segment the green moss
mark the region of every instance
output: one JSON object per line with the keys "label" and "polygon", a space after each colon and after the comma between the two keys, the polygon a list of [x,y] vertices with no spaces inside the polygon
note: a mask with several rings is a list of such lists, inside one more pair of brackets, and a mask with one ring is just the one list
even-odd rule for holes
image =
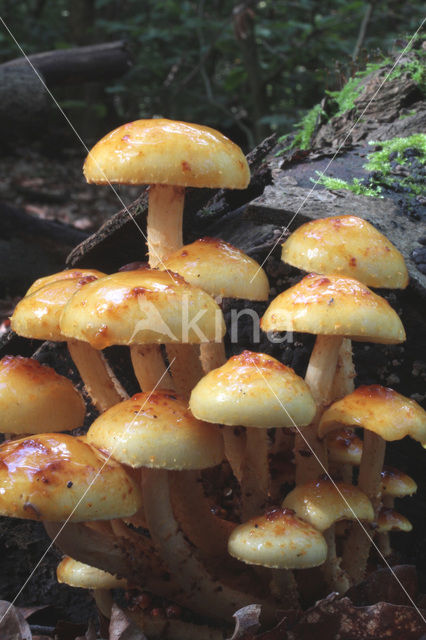
{"label": "green moss", "polygon": [[368,196],[381,197],[381,187],[379,186],[372,187],[365,184],[360,180],[356,178],[350,183],[338,178],[329,177],[316,172],[319,177],[317,180],[311,180],[316,184],[322,185],[329,190],[336,190],[343,189],[348,190],[357,195],[364,195]]}
{"label": "green moss", "polygon": [[[416,84],[424,95],[426,92],[426,67],[424,59],[415,59],[401,64],[396,67],[389,76],[388,80],[392,80],[400,77],[403,75],[408,74]],[[422,58],[424,58],[423,54]]]}
{"label": "green moss", "polygon": [[[298,130],[290,145],[279,151],[277,155],[281,155],[291,148],[298,148],[304,150],[309,149],[310,141],[314,132],[317,121],[325,113],[319,103],[307,112],[300,122],[295,126]],[[281,142],[285,141],[289,137],[289,133],[287,135],[280,137],[278,141]]]}
{"label": "green moss", "polygon": [[363,82],[365,78],[373,72],[389,64],[390,60],[386,58],[378,63],[371,63],[367,65],[365,70],[359,71],[351,78],[347,82],[341,90],[332,92],[328,91],[327,93],[334,101],[337,107],[335,116],[340,116],[354,108],[356,100],[363,91]]}
{"label": "green moss", "polygon": [[[419,133],[405,138],[395,138],[390,140],[377,142],[371,141],[369,145],[376,145],[382,148],[367,155],[368,162],[364,165],[364,169],[378,174],[378,178],[382,184],[388,184],[392,171],[391,162],[396,162],[400,165],[406,165],[408,162],[403,153],[408,149],[416,149],[418,153],[417,159],[423,166],[426,162],[426,134]],[[400,180],[401,184],[408,186],[412,185],[413,189],[419,186],[414,179],[408,177]]]}

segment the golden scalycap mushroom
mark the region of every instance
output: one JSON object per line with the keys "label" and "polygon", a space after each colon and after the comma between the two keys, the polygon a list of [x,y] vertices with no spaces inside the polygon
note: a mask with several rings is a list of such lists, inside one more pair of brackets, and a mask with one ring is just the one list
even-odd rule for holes
{"label": "golden scalycap mushroom", "polygon": [[250,174],[247,162],[240,148],[219,132],[209,127],[195,124],[164,119],[139,120],[122,125],[105,136],[91,150],[84,164],[84,174],[88,183],[105,184],[109,182],[125,184],[162,184],[197,187],[243,189],[247,187],[250,178]]}
{"label": "golden scalycap mushroom", "polygon": [[85,410],[85,404],[83,398],[67,378],[58,374],[50,367],[41,364],[36,360],[19,356],[5,356],[0,362],[0,432],[18,434],[39,433],[51,431],[67,431],[81,426],[84,422]]}
{"label": "golden scalycap mushroom", "polygon": [[363,447],[363,441],[350,429],[341,429],[330,434],[327,438],[327,446],[329,461],[341,464],[349,464],[353,466],[360,466]]}
{"label": "golden scalycap mushroom", "polygon": [[216,302],[204,291],[185,282],[180,275],[145,268],[133,271],[124,271],[110,275],[89,284],[75,294],[64,309],[61,319],[61,330],[65,336],[88,342],[98,350],[113,345],[127,345],[137,343],[196,343],[212,341],[222,338],[225,332],[225,326],[222,313]]}
{"label": "golden scalycap mushroom", "polygon": [[330,275],[326,277],[310,273],[297,284],[277,296],[269,306],[261,320],[261,328],[265,331],[289,331],[304,332],[320,335],[343,335],[357,341],[369,341],[393,344],[403,342],[405,338],[405,332],[401,321],[396,313],[384,299],[374,293],[364,285],[353,279]]}
{"label": "golden scalycap mushroom", "polygon": [[73,587],[89,589],[103,589],[126,588],[127,584],[127,580],[110,574],[110,573],[75,560],[69,556],[65,556],[57,567],[56,573],[58,582],[66,584]]}
{"label": "golden scalycap mushroom", "polygon": [[394,498],[400,498],[413,495],[417,490],[417,485],[413,478],[412,478],[403,472],[393,467],[385,466],[381,472],[382,484],[382,494]]}
{"label": "golden scalycap mushroom", "polygon": [[367,496],[359,489],[350,484],[340,482],[334,483],[326,479],[297,486],[288,494],[283,502],[283,507],[294,510],[297,516],[308,522],[318,530],[324,531],[338,521],[343,520],[357,520],[373,522],[374,516],[374,511],[371,503]]}
{"label": "golden scalycap mushroom", "polygon": [[213,370],[201,379],[192,391],[190,399],[190,407],[193,414],[200,419],[232,426],[239,425],[262,428],[304,426],[310,423],[315,414],[315,404],[307,384],[289,368],[267,354],[245,351],[238,355],[231,357],[223,366]]}
{"label": "golden scalycap mushroom", "polygon": [[65,340],[59,325],[60,316],[66,304],[75,292],[97,279],[94,274],[76,278],[56,280],[36,290],[30,295],[26,295],[17,305],[11,318],[11,328],[19,335],[29,338],[42,340],[61,341]]}
{"label": "golden scalycap mushroom", "polygon": [[166,258],[163,262],[164,267],[179,274],[189,283],[201,287],[214,297],[218,296],[251,300],[267,300],[269,292],[269,285],[267,277],[264,271],[257,262],[232,245],[222,240],[206,237],[185,246]]}
{"label": "golden scalycap mushroom", "polygon": [[95,276],[96,279],[102,277],[106,274],[95,269],[68,269],[63,271],[39,278],[31,285],[26,294],[27,296],[47,285],[59,280],[75,279],[79,280],[88,276]]}
{"label": "golden scalycap mushroom", "polygon": [[40,434],[18,440],[8,441],[0,446],[0,514],[8,516],[36,520],[63,521],[69,518],[71,522],[119,518],[133,515],[141,505],[141,495],[139,487],[131,478],[122,465],[113,460],[108,460],[104,454],[77,438],[63,434]]}
{"label": "golden scalycap mushroom", "polygon": [[381,533],[395,531],[410,532],[413,527],[410,521],[404,516],[393,509],[387,508],[381,508],[381,509],[378,515],[376,532]]}
{"label": "golden scalycap mushroom", "polygon": [[405,288],[408,283],[408,272],[402,255],[389,240],[367,221],[350,215],[314,220],[304,224],[291,234],[282,246],[282,261],[306,271],[321,274],[333,274],[353,278],[371,287],[392,288]]}
{"label": "golden scalycap mushroom", "polygon": [[375,433],[387,441],[400,440],[406,436],[410,436],[422,443],[426,443],[426,411],[415,401],[401,395],[392,389],[378,385],[360,386],[352,393],[331,405],[324,413],[320,422],[318,432],[320,437],[344,426],[352,426],[361,427]]}
{"label": "golden scalycap mushroom", "polygon": [[223,461],[223,439],[217,427],[194,418],[187,407],[186,401],[176,395],[173,391],[158,390],[153,392],[136,394],[131,398],[112,407],[96,419],[87,433],[88,442],[101,449],[108,451],[117,460],[134,468],[147,467],[173,470],[192,469],[201,469],[214,466]]}
{"label": "golden scalycap mushroom", "polygon": [[235,528],[229,537],[228,548],[230,555],[245,563],[273,568],[288,569],[299,569],[319,566],[325,561],[327,553],[327,546],[324,538],[320,532],[311,525],[297,517],[291,509],[272,509],[264,515],[253,518]]}

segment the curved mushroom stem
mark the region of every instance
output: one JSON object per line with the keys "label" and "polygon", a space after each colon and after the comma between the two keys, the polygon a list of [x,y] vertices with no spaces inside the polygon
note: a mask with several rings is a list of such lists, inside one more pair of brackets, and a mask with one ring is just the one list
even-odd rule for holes
{"label": "curved mushroom stem", "polygon": [[199,471],[180,471],[170,472],[169,481],[170,494],[174,514],[183,532],[196,548],[201,558],[222,560],[225,558],[229,559],[227,550],[228,538],[236,524],[217,517],[212,513],[211,506],[205,496]]}
{"label": "curved mushroom stem", "polygon": [[160,345],[152,344],[141,345],[135,344],[130,346],[130,351],[132,363],[135,375],[138,381],[140,386],[143,391],[149,391],[155,388],[170,389],[175,389],[172,380],[166,369]]}
{"label": "curved mushroom stem", "polygon": [[179,394],[188,399],[192,390],[203,376],[203,372],[199,358],[198,345],[194,344],[186,344],[168,343],[166,346],[167,355],[170,363],[170,368],[174,383],[174,387]]}
{"label": "curved mushroom stem", "polygon": [[268,439],[267,429],[258,428],[246,428],[246,448],[242,471],[241,489],[242,501],[242,520],[245,521],[260,514],[265,510],[269,489]]}
{"label": "curved mushroom stem", "polygon": [[[170,500],[168,472],[164,470],[143,469],[143,488],[145,509],[151,535],[174,580],[180,584],[194,612],[208,617],[230,622],[233,614],[236,610],[253,602],[253,596],[233,589],[212,578],[194,554],[192,549],[179,528],[172,511]],[[262,612],[265,619],[271,622],[274,617],[274,607],[272,603],[263,601],[262,606]]]}
{"label": "curved mushroom stem", "polygon": [[303,428],[303,432],[297,431],[295,439],[294,449],[296,468],[296,485],[302,484],[316,480],[324,471],[324,467],[327,468],[327,453],[325,443],[317,438],[317,426],[325,405],[328,402],[335,374],[339,352],[343,340],[343,336],[328,336],[318,335],[311,355],[306,374],[305,379],[317,404],[317,413],[311,425]]}
{"label": "curved mushroom stem", "polygon": [[110,367],[102,352],[95,349],[88,343],[77,340],[69,340],[67,344],[69,352],[79,372],[88,394],[96,408],[102,413],[112,406],[129,397],[123,388]]}
{"label": "curved mushroom stem", "polygon": [[[386,441],[376,434],[368,430],[364,430],[364,437],[363,450],[359,472],[358,485],[371,501],[376,519],[381,504],[381,472],[384,464]],[[370,538],[359,524],[354,523],[345,546],[343,556],[343,566],[354,582],[362,580],[364,576],[367,565],[371,542],[371,527],[365,526],[366,530],[370,533]]]}
{"label": "curved mushroom stem", "polygon": [[95,600],[97,608],[104,617],[110,619],[111,617],[111,612],[113,604],[113,600],[112,595],[110,589],[96,589],[92,591],[94,600]]}
{"label": "curved mushroom stem", "polygon": [[339,594],[343,594],[350,588],[350,581],[348,576],[344,570],[340,566],[340,560],[337,556],[336,552],[335,537],[335,526],[333,525],[323,532],[324,537],[327,543],[328,554],[325,562],[321,567],[327,584],[333,591],[337,591]]}
{"label": "curved mushroom stem", "polygon": [[148,210],[147,223],[147,234],[149,261],[149,266],[153,268],[158,266],[163,258],[183,246],[182,235],[182,226],[185,191],[184,187],[156,184],[152,184],[149,188]]}

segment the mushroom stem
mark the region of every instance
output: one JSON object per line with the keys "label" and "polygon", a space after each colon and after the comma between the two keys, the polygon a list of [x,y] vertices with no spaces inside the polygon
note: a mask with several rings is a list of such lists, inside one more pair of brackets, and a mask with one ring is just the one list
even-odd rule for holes
{"label": "mushroom stem", "polygon": [[[382,554],[386,557],[390,556],[392,554],[392,550],[390,542],[390,536],[389,532],[381,532],[377,534],[377,544]],[[393,496],[389,495],[384,495],[382,499],[383,507],[390,509],[393,509],[395,505],[395,500]]]}
{"label": "mushroom stem", "polygon": [[344,570],[340,566],[340,558],[337,557],[335,539],[335,526],[333,525],[323,532],[324,537],[327,543],[327,557],[324,564],[321,567],[327,584],[333,591],[337,591],[339,594],[343,594],[350,588],[350,581],[348,576]]}
{"label": "mushroom stem", "polygon": [[284,569],[268,569],[272,575],[270,583],[270,589],[272,594],[278,601],[280,608],[289,609],[294,609],[298,610],[300,607],[298,586],[294,576],[293,571]]}
{"label": "mushroom stem", "polygon": [[221,341],[217,342],[201,343],[200,348],[200,357],[203,370],[205,374],[206,374],[212,370],[221,367],[226,361],[226,356],[224,343],[222,339]]}
{"label": "mushroom stem", "polygon": [[167,372],[162,354],[160,345],[152,344],[135,344],[130,346],[130,351],[132,363],[135,375],[138,381],[140,386],[143,391],[149,391],[155,388],[170,389],[175,389],[171,377]]}
{"label": "mushroom stem", "polygon": [[180,395],[188,399],[192,390],[203,376],[203,372],[198,352],[198,345],[192,344],[180,344],[170,343],[166,345],[167,355],[170,363],[170,367],[174,383],[174,387]]}
{"label": "mushroom stem", "polygon": [[325,405],[329,398],[335,374],[339,352],[343,340],[343,336],[332,336],[318,335],[309,362],[305,378],[317,405],[317,413],[312,423],[303,429],[303,434],[298,430],[295,437],[294,449],[296,468],[296,485],[302,484],[316,480],[324,471],[327,466],[327,454],[325,442],[317,438],[317,426]]}
{"label": "mushroom stem", "polygon": [[201,625],[178,619],[172,619],[164,617],[153,616],[141,611],[129,611],[128,615],[138,626],[147,637],[154,640],[223,640],[224,636],[223,631],[206,625]]}
{"label": "mushroom stem", "polygon": [[169,483],[173,511],[177,520],[185,535],[196,548],[202,558],[210,559],[215,558],[221,560],[225,558],[229,559],[227,551],[228,537],[236,525],[213,514],[211,506],[205,496],[199,471],[179,471],[177,472],[170,472]]}
{"label": "mushroom stem", "polygon": [[92,591],[95,602],[97,607],[100,612],[105,618],[110,619],[111,617],[111,612],[113,604],[113,600],[112,595],[110,589],[96,589]]}
{"label": "mushroom stem", "polygon": [[344,338],[339,351],[336,370],[329,400],[335,401],[353,392],[355,387],[354,382],[355,376],[356,374],[353,360],[352,347],[352,343],[350,339]]}
{"label": "mushroom stem", "polygon": [[[372,503],[376,520],[381,504],[381,472],[384,464],[386,441],[376,434],[366,429],[364,433],[363,450],[359,472],[358,483],[359,488],[365,493]],[[354,523],[345,546],[343,557],[343,566],[355,583],[362,580],[365,574],[371,543],[371,533],[369,538],[360,524]],[[365,525],[370,533],[371,528]]]}
{"label": "mushroom stem", "polygon": [[110,367],[102,352],[95,349],[88,343],[77,340],[69,340],[67,344],[69,352],[79,372],[88,394],[96,408],[102,413],[112,406],[129,397],[123,388]]}
{"label": "mushroom stem", "polygon": [[[174,580],[180,584],[190,604],[190,608],[196,613],[204,616],[230,622],[234,611],[253,602],[253,596],[233,589],[213,579],[195,556],[192,548],[186,540],[174,517],[170,501],[169,483],[168,472],[164,470],[150,469],[143,469],[143,489],[145,509],[151,535]],[[265,620],[274,621],[274,607],[272,603],[263,601],[262,610]]]}
{"label": "mushroom stem", "polygon": [[158,266],[164,257],[172,253],[181,247],[183,243],[182,238],[182,225],[185,191],[184,187],[156,184],[152,184],[149,188],[149,194],[147,224],[147,234],[149,261],[149,266],[153,268]]}
{"label": "mushroom stem", "polygon": [[268,441],[267,429],[255,428],[246,428],[246,449],[243,467],[241,484],[242,504],[242,519],[245,521],[263,512],[265,508],[269,489]]}

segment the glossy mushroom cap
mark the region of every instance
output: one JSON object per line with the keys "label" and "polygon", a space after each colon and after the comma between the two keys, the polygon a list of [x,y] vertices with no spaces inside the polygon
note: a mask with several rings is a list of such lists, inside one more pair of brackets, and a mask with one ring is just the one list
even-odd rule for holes
{"label": "glossy mushroom cap", "polygon": [[119,578],[107,572],[75,560],[69,556],[65,556],[57,567],[56,573],[58,582],[66,584],[73,587],[89,589],[102,589],[127,588],[127,579]]}
{"label": "glossy mushroom cap", "polygon": [[397,531],[410,532],[413,528],[411,522],[404,516],[393,509],[387,508],[381,508],[381,509],[378,515],[376,532],[383,533],[393,531]]}
{"label": "glossy mushroom cap", "polygon": [[138,393],[131,398],[112,407],[96,419],[87,433],[88,442],[97,447],[110,453],[117,460],[134,468],[147,467],[173,470],[192,469],[202,469],[214,466],[223,461],[223,439],[218,427],[200,421],[194,418],[187,407],[187,402],[172,391],[158,390],[154,392]]}
{"label": "glossy mushroom cap", "polygon": [[401,498],[413,495],[417,490],[417,485],[413,478],[412,478],[403,472],[393,467],[385,466],[381,473],[382,485],[382,489],[381,491],[383,496],[389,496],[393,498]]}
{"label": "glossy mushroom cap", "polygon": [[80,280],[89,276],[95,276],[96,279],[102,277],[106,274],[95,269],[68,269],[63,271],[39,278],[32,284],[26,293],[26,296],[30,295],[39,289],[56,281],[61,280],[75,279]]}
{"label": "glossy mushroom cap", "polygon": [[225,326],[222,313],[216,302],[204,291],[185,282],[181,276],[168,272],[146,269],[132,271],[124,271],[110,275],[89,284],[70,299],[63,312],[60,324],[63,335],[90,343],[97,350],[113,345],[128,345],[136,343],[196,343],[212,341],[222,338],[225,332]]}
{"label": "glossy mushroom cap", "polygon": [[219,132],[207,126],[164,119],[139,120],[122,125],[108,134],[97,143],[90,152],[84,164],[84,174],[88,183],[105,184],[109,182],[125,184],[164,184],[180,186],[245,189],[249,183],[250,174],[247,162],[240,148]]}
{"label": "glossy mushroom cap", "polygon": [[358,466],[360,465],[363,448],[363,442],[351,429],[341,429],[338,431],[332,432],[327,438],[326,445],[327,443],[328,456],[330,461],[340,464],[349,464],[353,466]]}
{"label": "glossy mushroom cap", "polygon": [[327,277],[310,273],[297,284],[283,292],[272,301],[261,320],[261,328],[265,331],[289,331],[304,332],[320,335],[342,335],[357,341],[368,341],[393,344],[403,342],[405,338],[405,332],[401,321],[396,313],[385,300],[356,280],[331,275]]}
{"label": "glossy mushroom cap", "polygon": [[324,538],[320,532],[311,525],[297,517],[292,510],[276,508],[271,510],[264,515],[253,518],[235,528],[229,537],[228,548],[230,555],[245,563],[273,568],[288,569],[299,569],[319,566],[325,561],[327,553],[327,546]]}
{"label": "glossy mushroom cap", "polygon": [[338,521],[343,520],[358,520],[372,522],[374,518],[374,511],[371,503],[367,496],[359,489],[352,485],[339,482],[334,483],[326,479],[298,486],[289,493],[283,502],[283,507],[294,510],[297,516],[308,522],[320,531],[324,531]]}
{"label": "glossy mushroom cap", "polygon": [[257,262],[232,245],[222,240],[205,237],[185,246],[166,258],[163,262],[164,267],[179,274],[189,283],[200,287],[214,297],[218,296],[251,300],[267,300],[269,293],[269,285],[267,277],[264,271]]}
{"label": "glossy mushroom cap", "polygon": [[304,224],[291,234],[282,246],[282,261],[309,272],[338,275],[356,279],[370,287],[393,288],[405,288],[408,284],[408,272],[402,255],[389,240],[367,221],[350,215],[314,220]]}
{"label": "glossy mushroom cap", "polygon": [[58,374],[50,367],[41,364],[36,360],[19,356],[5,356],[0,362],[0,432],[19,434],[39,433],[51,431],[68,431],[83,425],[85,413],[85,404],[83,398],[67,378]]}
{"label": "glossy mushroom cap", "polygon": [[344,426],[352,426],[361,427],[375,433],[388,441],[400,440],[408,435],[422,443],[426,443],[426,411],[414,400],[405,397],[393,390],[379,385],[360,386],[355,391],[334,403],[324,412],[319,425],[318,432],[320,438],[331,432]]}
{"label": "glossy mushroom cap", "polygon": [[81,277],[55,280],[44,286],[35,290],[31,295],[26,295],[17,305],[11,318],[11,328],[19,335],[29,338],[44,340],[59,341],[65,340],[59,325],[60,316],[65,306],[74,293],[98,278],[94,274]]}
{"label": "glossy mushroom cap", "polygon": [[274,358],[265,354],[245,351],[240,354],[232,357],[222,366],[213,370],[201,379],[192,391],[190,399],[190,407],[195,417],[208,421],[233,426],[239,425],[262,428],[304,426],[312,421],[316,410],[314,400],[306,383],[290,369]]}
{"label": "glossy mushroom cap", "polygon": [[68,519],[72,522],[118,518],[134,515],[141,505],[141,491],[121,464],[113,460],[108,460],[104,454],[77,438],[62,434],[42,434],[18,440],[10,441],[0,446],[0,515],[36,520],[61,521]]}

